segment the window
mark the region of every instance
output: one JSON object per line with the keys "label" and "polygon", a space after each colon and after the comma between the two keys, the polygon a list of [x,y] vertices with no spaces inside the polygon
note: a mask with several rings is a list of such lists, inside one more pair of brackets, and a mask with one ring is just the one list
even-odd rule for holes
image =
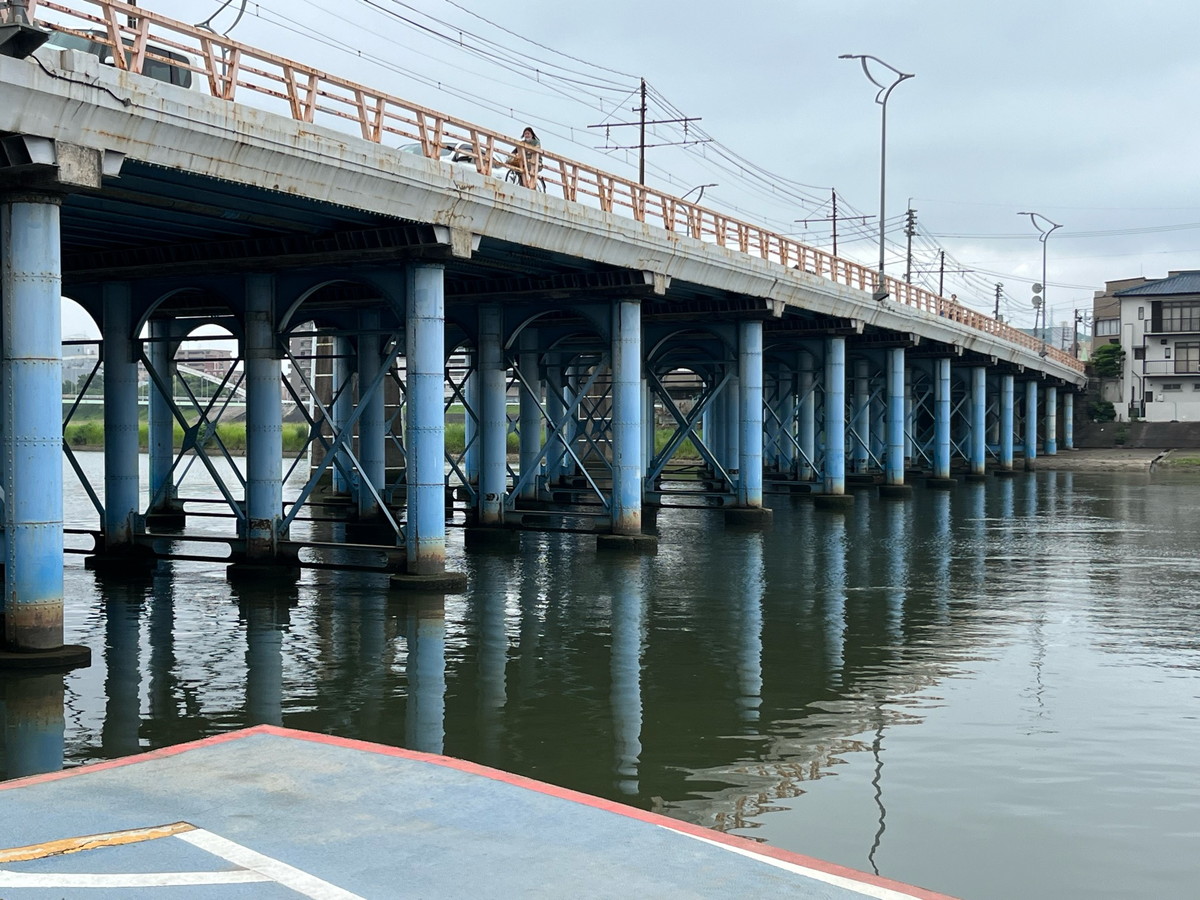
{"label": "window", "polygon": [[1162,317],[1161,326],[1155,330],[1164,332],[1200,332],[1200,303],[1189,301],[1162,302]]}
{"label": "window", "polygon": [[1133,357],[1136,360],[1145,360],[1145,346],[1142,347],[1135,347]]}
{"label": "window", "polygon": [[1098,337],[1105,336],[1115,335],[1119,334],[1120,326],[1120,320],[1116,318],[1110,319],[1096,319],[1094,335]]}
{"label": "window", "polygon": [[1137,316],[1138,320],[1144,320],[1144,307],[1138,307]]}
{"label": "window", "polygon": [[1161,385],[1161,390],[1165,392],[1181,391],[1182,387],[1181,383],[1165,383]]}
{"label": "window", "polygon": [[1179,342],[1175,346],[1174,372],[1178,374],[1187,373],[1200,373],[1200,342]]}

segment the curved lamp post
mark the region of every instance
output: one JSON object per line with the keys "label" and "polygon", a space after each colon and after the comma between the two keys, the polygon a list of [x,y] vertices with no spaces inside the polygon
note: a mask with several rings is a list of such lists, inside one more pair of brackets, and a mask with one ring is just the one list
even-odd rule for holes
{"label": "curved lamp post", "polygon": [[[1040,310],[1041,314],[1042,328],[1041,339],[1044,346],[1046,343],[1045,329],[1046,325],[1046,296],[1047,292],[1046,275],[1046,247],[1047,239],[1051,233],[1062,226],[1050,220],[1045,216],[1036,212],[1019,212],[1018,215],[1029,216],[1032,223],[1039,233],[1039,240],[1042,245],[1042,294]],[[1037,330],[1037,315],[1035,311],[1035,333]],[[1047,229],[1039,220],[1051,226]],[[1046,356],[1045,345],[1041,355]]]}
{"label": "curved lamp post", "polygon": [[684,201],[688,196],[690,194],[696,191],[700,191],[695,202],[698,204],[702,201],[703,193],[706,188],[719,186],[715,183],[709,183],[696,186],[690,189],[679,198]]}
{"label": "curved lamp post", "polygon": [[[880,206],[879,217],[879,260],[878,271],[879,275],[877,288],[873,296],[878,302],[887,299],[888,293],[884,283],[885,249],[886,123],[886,104],[891,93],[902,81],[916,76],[901,71],[872,55],[850,54],[841,54],[838,59],[858,59],[868,80],[879,89],[874,101],[881,106]],[[878,80],[872,73],[869,66],[869,61],[873,61],[889,71],[894,76],[885,82]]]}

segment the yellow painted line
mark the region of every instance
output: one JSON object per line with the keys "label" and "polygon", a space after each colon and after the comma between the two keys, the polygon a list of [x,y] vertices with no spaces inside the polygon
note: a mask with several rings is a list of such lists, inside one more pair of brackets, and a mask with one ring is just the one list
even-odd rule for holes
{"label": "yellow painted line", "polygon": [[104,847],[127,845],[176,835],[195,830],[195,827],[185,822],[177,822],[171,824],[70,838],[19,847],[0,850],[0,864],[27,861],[63,855]]}

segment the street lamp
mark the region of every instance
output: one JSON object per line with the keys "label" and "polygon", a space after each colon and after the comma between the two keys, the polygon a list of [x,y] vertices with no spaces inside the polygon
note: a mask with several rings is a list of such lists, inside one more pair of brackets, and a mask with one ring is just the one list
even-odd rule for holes
{"label": "street lamp", "polygon": [[[1042,245],[1042,276],[1041,287],[1042,293],[1040,306],[1042,326],[1041,339],[1044,346],[1046,343],[1045,329],[1046,325],[1046,247],[1047,239],[1051,233],[1062,226],[1050,220],[1045,216],[1036,212],[1019,212],[1018,215],[1029,216],[1032,223],[1039,233],[1039,240]],[[1034,330],[1037,331],[1037,311],[1035,311],[1035,319]],[[1041,219],[1051,227],[1047,228],[1037,220]],[[1046,355],[1043,348],[1042,356]]]}
{"label": "street lamp", "polygon": [[679,198],[682,200],[686,199],[688,195],[698,190],[699,192],[696,202],[697,205],[702,201],[703,193],[706,188],[720,186],[715,183],[711,183],[707,184],[699,185],[690,189]]}
{"label": "street lamp", "polygon": [[[885,248],[886,124],[886,104],[891,92],[903,81],[916,76],[904,73],[876,57],[871,55],[851,54],[841,54],[839,59],[858,59],[868,80],[879,89],[874,101],[881,106],[880,208],[879,217],[879,247],[878,284],[873,296],[876,301],[886,300],[889,294],[884,284]],[[893,73],[895,79],[882,82],[872,75],[867,61],[872,61]]]}

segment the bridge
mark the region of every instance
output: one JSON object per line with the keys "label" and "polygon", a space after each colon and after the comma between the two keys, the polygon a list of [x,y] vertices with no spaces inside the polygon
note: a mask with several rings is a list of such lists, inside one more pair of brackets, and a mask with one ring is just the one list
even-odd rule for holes
{"label": "bridge", "polygon": [[[1073,396],[1085,382],[1081,363],[1052,346],[955,302],[736,218],[449,115],[115,0],[25,1],[0,5],[0,216],[3,312],[4,659],[63,659],[60,293],[92,315],[102,333],[106,468],[93,566],[125,568],[161,553],[153,538],[187,528],[188,511],[175,482],[185,457],[209,469],[233,523],[229,575],[292,572],[306,560],[289,528],[313,509],[340,502],[354,522],[374,528],[397,589],[458,591],[464,578],[445,568],[447,522],[467,526],[467,542],[506,543],[519,527],[541,527],[561,513],[595,531],[601,550],[654,551],[643,517],[679,499],[721,506],[730,523],[767,525],[766,491],[806,492],[824,508],[850,504],[855,483],[877,485],[879,496],[904,498],[918,477],[922,487],[950,488],[957,469],[970,479],[1003,476],[1070,441]],[[221,406],[198,401],[188,410],[171,397],[178,348],[197,328],[225,327],[238,341],[246,394],[247,453],[229,484],[213,461],[224,449],[209,439]],[[308,415],[307,480],[296,496],[283,496],[281,425],[285,395]],[[137,384],[142,371],[151,379],[149,505],[140,506]],[[446,451],[448,407],[463,409],[464,449]],[[681,469],[676,455],[688,440],[700,462]],[[654,420],[669,422],[664,446],[654,446]],[[175,422],[186,428],[183,450],[171,447]],[[510,465],[509,432],[520,445]],[[415,142],[424,155],[396,150]]]}

